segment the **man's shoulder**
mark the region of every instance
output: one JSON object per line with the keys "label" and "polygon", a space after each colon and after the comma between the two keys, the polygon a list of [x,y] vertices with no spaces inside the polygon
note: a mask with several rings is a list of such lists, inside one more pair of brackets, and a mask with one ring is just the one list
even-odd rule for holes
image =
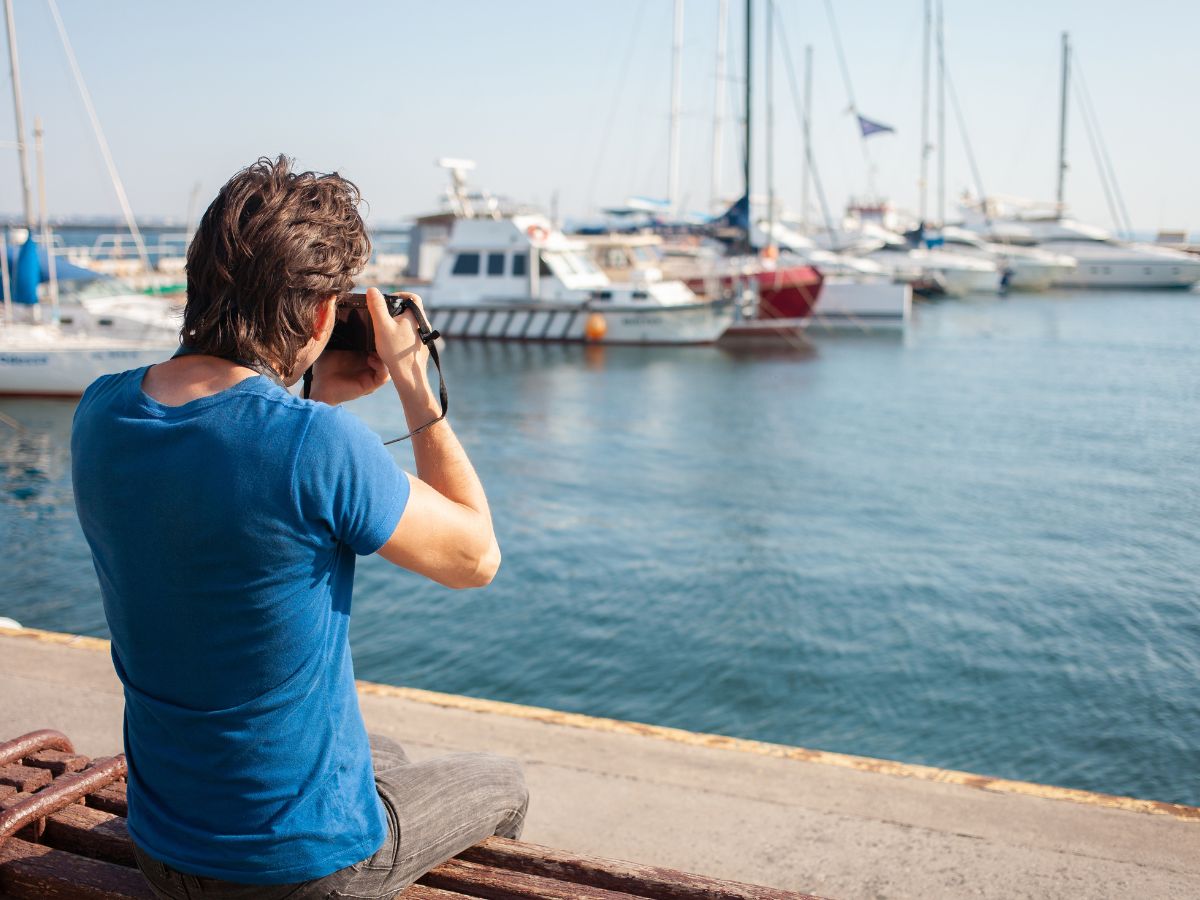
{"label": "man's shoulder", "polygon": [[148,367],[139,368],[100,376],[86,388],[76,408],[74,418],[76,422],[97,404],[112,403],[127,388],[132,380],[136,379],[139,384]]}
{"label": "man's shoulder", "polygon": [[294,397],[297,403],[303,404],[308,417],[306,442],[311,447],[319,449],[366,443],[380,443],[381,439],[358,417],[340,406],[331,406],[320,402],[300,400]]}

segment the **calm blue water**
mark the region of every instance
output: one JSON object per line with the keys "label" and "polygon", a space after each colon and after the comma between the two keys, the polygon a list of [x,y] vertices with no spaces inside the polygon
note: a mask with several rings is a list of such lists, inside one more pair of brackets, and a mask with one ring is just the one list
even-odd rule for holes
{"label": "calm blue water", "polygon": [[[922,306],[908,339],[822,338],[809,354],[736,355],[718,350],[459,345],[445,351],[455,422],[488,488],[505,556],[502,572],[486,592],[451,593],[370,558],[360,565],[352,637],[359,675],[368,679],[1143,797],[1200,804],[1200,295],[1075,294]],[[91,564],[72,511],[67,440],[73,403],[0,400],[0,411],[25,425],[21,434],[0,423],[0,535],[6,551],[0,613],[41,628],[105,635]],[[359,400],[357,411],[389,438],[402,426],[392,394]]]}

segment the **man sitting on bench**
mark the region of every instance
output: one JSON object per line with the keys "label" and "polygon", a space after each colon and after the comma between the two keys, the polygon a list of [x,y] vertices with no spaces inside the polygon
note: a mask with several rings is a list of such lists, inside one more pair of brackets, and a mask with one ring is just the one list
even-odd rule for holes
{"label": "man sitting on bench", "polygon": [[[93,555],[126,704],[124,737],[128,764],[128,826],[141,868],[158,895],[166,897],[392,897],[430,868],[490,835],[519,836],[528,798],[519,764],[487,754],[458,754],[414,764],[395,741],[367,735],[359,710],[347,637],[356,554],[372,554],[454,589],[489,584],[501,560],[487,502],[475,471],[445,419],[423,429],[441,410],[426,377],[428,351],[410,314],[392,319],[378,290],[367,293],[377,354],[326,350],[339,301],[370,256],[356,187],[336,174],[294,173],[282,158],[261,160],[232,177],[208,208],[187,254],[187,298],[180,352],[168,362],[98,379],[78,404],[72,436],[73,480],[79,519]],[[413,436],[417,478],[398,470],[378,436],[337,404],[373,392],[391,379]],[[309,401],[287,392],[311,365],[314,373]],[[396,628],[404,628],[403,597],[396,597]]]}

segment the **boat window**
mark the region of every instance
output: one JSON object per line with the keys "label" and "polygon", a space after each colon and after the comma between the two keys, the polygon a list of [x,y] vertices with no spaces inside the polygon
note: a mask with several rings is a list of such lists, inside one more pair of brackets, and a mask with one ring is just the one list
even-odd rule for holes
{"label": "boat window", "polygon": [[645,264],[654,264],[658,262],[658,256],[651,247],[646,246],[632,248],[634,255],[638,262]]}
{"label": "boat window", "polygon": [[503,276],[505,267],[505,253],[489,253],[487,261],[487,276]]}
{"label": "boat window", "polygon": [[527,267],[527,255],[524,253],[514,253],[512,261],[512,268],[511,275],[517,277],[522,277],[526,275]]}
{"label": "boat window", "polygon": [[456,259],[452,271],[454,275],[478,275],[480,271],[480,253],[459,253]]}
{"label": "boat window", "polygon": [[539,275],[544,276],[551,276],[554,274],[549,265],[545,254],[539,254]]}
{"label": "boat window", "polygon": [[592,275],[598,274],[600,271],[591,258],[585,254],[573,252],[563,253],[563,259],[575,274]]}
{"label": "boat window", "polygon": [[624,249],[620,247],[611,247],[603,250],[602,263],[603,267],[609,269],[622,269],[629,266],[630,262]]}

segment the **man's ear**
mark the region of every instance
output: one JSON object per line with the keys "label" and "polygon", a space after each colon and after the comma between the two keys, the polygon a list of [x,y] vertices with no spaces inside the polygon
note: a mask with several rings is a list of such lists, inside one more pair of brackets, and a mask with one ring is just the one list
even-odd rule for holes
{"label": "man's ear", "polygon": [[333,294],[319,304],[314,320],[312,337],[319,341],[324,341],[332,331],[336,320],[336,307],[337,295]]}

